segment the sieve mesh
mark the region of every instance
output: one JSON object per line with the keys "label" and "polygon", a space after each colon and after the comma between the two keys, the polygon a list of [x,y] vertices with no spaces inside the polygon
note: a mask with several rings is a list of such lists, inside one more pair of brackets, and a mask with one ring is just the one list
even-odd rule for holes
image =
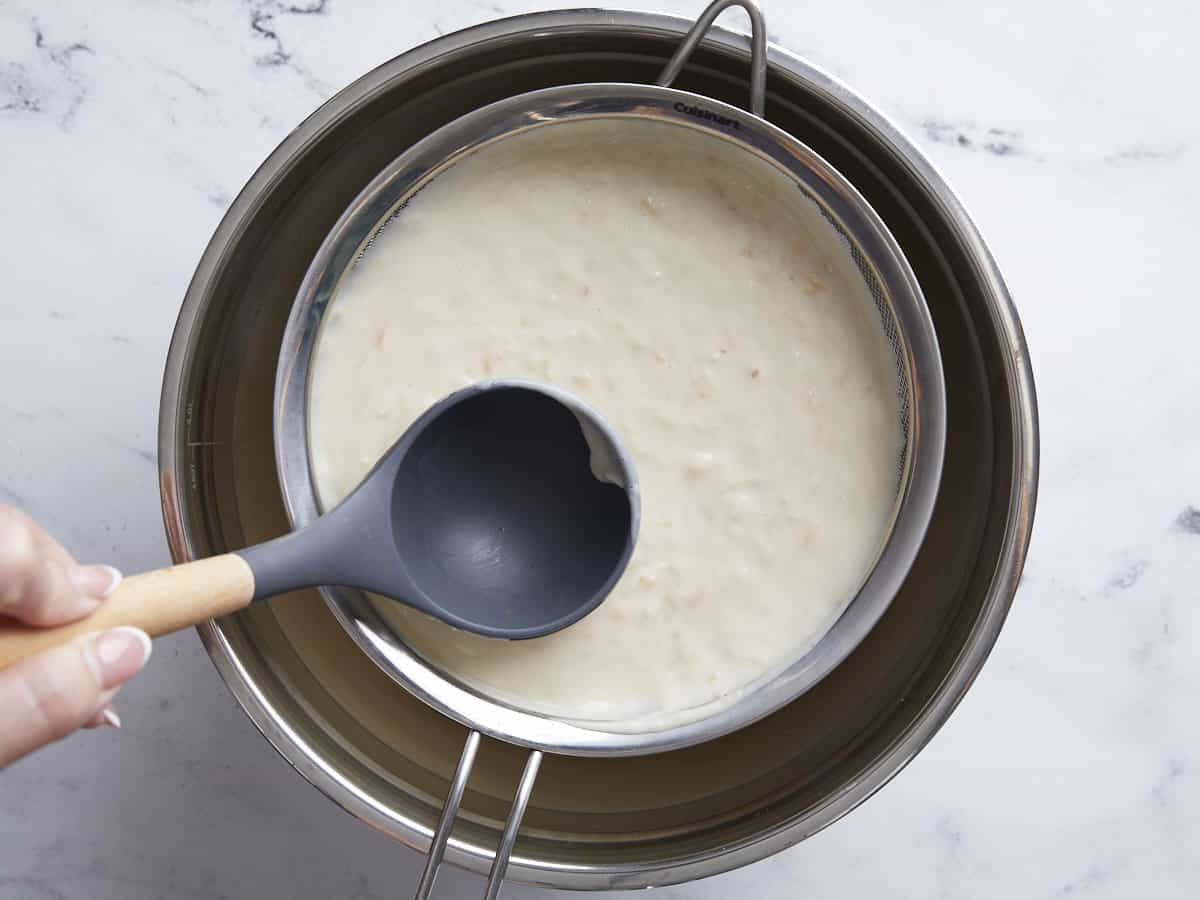
{"label": "sieve mesh", "polygon": [[911,391],[907,352],[893,308],[874,268],[863,252],[858,242],[851,237],[842,226],[822,205],[817,204],[822,216],[848,248],[851,259],[863,279],[878,313],[883,334],[891,349],[897,381],[897,397],[898,415],[901,432],[901,449],[897,464],[897,490],[901,490],[910,454],[911,430]]}
{"label": "sieve mesh", "polygon": [[[818,245],[833,244],[852,264],[875,306],[873,327],[885,340],[894,364],[899,445],[896,449],[896,492],[891,521],[885,526],[878,557],[861,587],[818,643],[780,672],[710,714],[706,705],[635,734],[603,722],[584,722],[542,716],[494,700],[432,666],[395,634],[364,593],[333,588],[324,590],[331,607],[361,648],[394,678],[452,718],[506,741],[553,752],[583,755],[622,755],[678,748],[734,730],[795,698],[841,661],[874,624],[902,580],[923,537],[937,489],[944,432],[944,390],[935,336],[921,295],[897,245],[862,197],[817,155],[767,124],[743,118],[735,133],[706,119],[701,123],[678,109],[680,94],[626,85],[572,85],[546,90],[479,110],[423,140],[379,175],[346,212],[311,265],[283,342],[295,364],[281,367],[278,414],[284,422],[306,423],[309,367],[325,309],[343,277],[403,212],[406,204],[457,159],[493,142],[542,125],[588,119],[649,119],[706,132],[773,164],[790,185],[814,205],[823,217],[809,219],[822,233]],[[297,452],[281,454],[280,469],[293,522],[301,526],[319,514],[305,428],[300,428]],[[853,280],[854,272],[843,262],[840,267]],[[705,100],[706,108],[718,109],[718,102]],[[722,107],[727,119],[738,111]]]}

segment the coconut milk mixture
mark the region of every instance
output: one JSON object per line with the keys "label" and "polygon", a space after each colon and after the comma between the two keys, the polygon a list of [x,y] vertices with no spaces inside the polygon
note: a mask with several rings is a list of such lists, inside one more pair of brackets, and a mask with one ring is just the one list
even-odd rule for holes
{"label": "coconut milk mixture", "polygon": [[462,633],[388,600],[377,601],[386,616],[424,658],[492,696],[530,710],[571,718],[619,721],[711,710],[796,659],[823,635],[856,592],[877,554],[893,507],[901,442],[894,363],[875,307],[845,248],[814,207],[785,176],[717,139],[661,123],[591,121],[546,126],[483,149],[436,178],[388,225],[344,280],[325,318],[313,365],[310,402],[312,462],[320,499],[326,509],[346,495],[411,422],[433,402],[467,384],[498,377],[532,379],[565,387],[598,409],[623,436],[640,475],[643,510],[639,541],[625,576],[597,611],[563,632],[531,641],[505,642]]}

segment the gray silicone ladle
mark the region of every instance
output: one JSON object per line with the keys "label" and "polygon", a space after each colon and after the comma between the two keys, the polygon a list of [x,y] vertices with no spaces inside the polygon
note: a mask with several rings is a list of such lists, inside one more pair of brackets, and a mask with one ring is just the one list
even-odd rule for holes
{"label": "gray silicone ladle", "polygon": [[466,388],[435,404],[408,429],[349,496],[311,524],[285,536],[239,551],[128,578],[89,618],[55,629],[0,626],[0,667],[82,633],[120,625],[136,625],[157,636],[297,588],[321,585],[356,587],[393,598],[466,631],[497,638],[526,639],[561,630],[595,609],[613,588],[630,560],[641,515],[636,473],[617,436],[599,415],[566,392],[529,382],[497,381]]}

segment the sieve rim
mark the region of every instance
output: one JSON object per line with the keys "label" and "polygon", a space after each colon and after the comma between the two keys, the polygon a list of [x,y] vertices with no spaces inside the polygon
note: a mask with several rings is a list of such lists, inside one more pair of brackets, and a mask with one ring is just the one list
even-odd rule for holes
{"label": "sieve rim", "polygon": [[[695,93],[638,84],[592,83],[545,88],[496,102],[456,119],[414,144],[374,178],[343,213],[318,250],[299,289],[284,334],[276,380],[274,415],[276,461],[287,515],[293,527],[302,527],[319,514],[309,454],[308,405],[310,366],[324,312],[344,275],[370,240],[408,199],[449,166],[487,145],[539,127],[574,119],[619,118],[651,119],[708,133],[742,147],[796,180],[863,257],[881,285],[903,350],[910,421],[896,501],[875,561],[831,628],[806,652],[740,698],[706,716],[640,733],[606,729],[601,722],[574,722],[520,710],[493,699],[436,669],[398,640],[362,592],[341,588],[320,588],[330,610],[363,651],[392,678],[424,702],[467,727],[523,747],[587,757],[633,755],[678,749],[740,729],[782,707],[819,682],[859,644],[886,610],[914,561],[930,520],[940,480],[945,440],[945,386],[936,334],[920,286],[895,238],[855,187],[807,145],[763,119],[732,106]],[[696,109],[713,115],[699,118]]]}

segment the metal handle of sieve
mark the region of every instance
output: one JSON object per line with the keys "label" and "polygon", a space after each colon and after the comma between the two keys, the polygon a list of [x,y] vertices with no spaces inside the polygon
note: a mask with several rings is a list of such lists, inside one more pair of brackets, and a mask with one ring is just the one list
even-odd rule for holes
{"label": "metal handle of sieve", "polygon": [[751,81],[750,112],[763,118],[765,105],[765,85],[767,68],[766,29],[764,17],[757,0],[715,0],[699,16],[657,80],[656,85],[669,88],[679,75],[688,59],[720,14],[730,6],[739,6],[745,10],[751,21]]}
{"label": "metal handle of sieve", "polygon": [[[474,762],[481,737],[478,731],[471,731],[468,736],[446,798],[414,900],[428,900],[450,836]],[[534,750],[529,753],[503,832],[494,855],[485,894],[485,900],[496,900],[543,757],[542,751]]]}

